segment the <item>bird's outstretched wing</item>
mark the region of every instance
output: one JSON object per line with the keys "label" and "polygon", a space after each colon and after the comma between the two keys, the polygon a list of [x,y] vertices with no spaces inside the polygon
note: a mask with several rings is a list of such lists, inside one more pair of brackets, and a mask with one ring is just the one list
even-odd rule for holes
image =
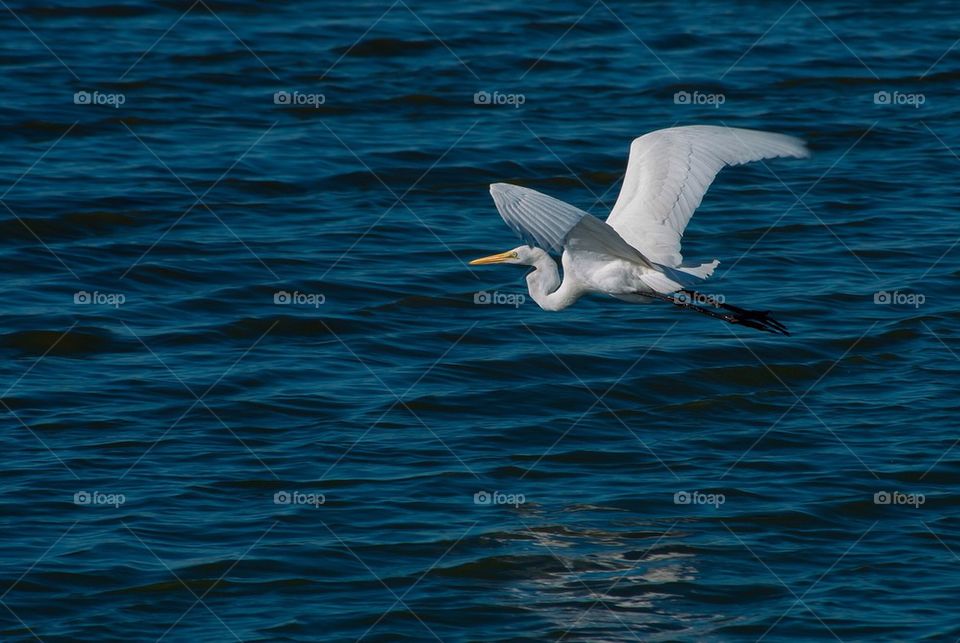
{"label": "bird's outstretched wing", "polygon": [[504,183],[497,183],[489,186],[497,208],[505,222],[529,244],[538,246],[545,250],[559,254],[566,248],[574,247],[578,250],[603,254],[652,267],[649,261],[635,248],[622,239],[615,230],[599,219],[576,207],[531,189]]}
{"label": "bird's outstretched wing", "polygon": [[631,144],[627,169],[617,201],[606,222],[618,232],[622,238],[652,261],[672,267],[680,266],[682,260],[680,240],[689,221],[718,172],[724,167],[775,157],[807,157],[809,153],[802,140],[779,134],[752,130],[712,126],[685,126],[654,131],[636,139]]}
{"label": "bird's outstretched wing", "polygon": [[490,191],[498,211],[510,228],[529,244],[538,246],[549,252],[560,253],[567,235],[588,213],[564,202],[531,189],[504,183],[495,183],[490,186]]}

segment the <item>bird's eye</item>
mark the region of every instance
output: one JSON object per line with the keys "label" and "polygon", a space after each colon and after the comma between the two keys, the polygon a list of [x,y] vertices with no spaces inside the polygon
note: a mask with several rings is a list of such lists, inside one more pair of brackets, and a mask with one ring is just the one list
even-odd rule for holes
{"label": "bird's eye", "polygon": [[511,255],[511,257],[515,259],[518,258],[519,258],[519,256],[517,252],[512,252]]}

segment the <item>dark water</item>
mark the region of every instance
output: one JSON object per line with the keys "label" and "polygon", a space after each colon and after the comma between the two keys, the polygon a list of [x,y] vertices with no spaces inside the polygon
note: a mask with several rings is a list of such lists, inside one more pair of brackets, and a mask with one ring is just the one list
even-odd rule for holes
{"label": "dark water", "polygon": [[[960,637],[957,390],[960,318],[957,312],[960,28],[955,2],[865,7],[865,3],[481,3],[17,2],[2,10],[2,185],[3,466],[0,640],[584,640],[954,640]],[[747,307],[773,309],[795,334],[780,339],[661,306],[636,306],[594,297],[557,315],[531,303],[475,305],[475,292],[525,293],[520,269],[466,267],[465,260],[518,245],[488,198],[487,183],[506,180],[536,188],[604,216],[615,201],[630,139],[651,130],[693,122],[790,132],[811,142],[814,158],[727,170],[709,193],[684,240],[687,258],[723,261],[708,290]],[[482,489],[508,504],[475,504]],[[273,303],[280,292],[297,293],[294,304]],[[274,103],[280,90],[300,105]]]}

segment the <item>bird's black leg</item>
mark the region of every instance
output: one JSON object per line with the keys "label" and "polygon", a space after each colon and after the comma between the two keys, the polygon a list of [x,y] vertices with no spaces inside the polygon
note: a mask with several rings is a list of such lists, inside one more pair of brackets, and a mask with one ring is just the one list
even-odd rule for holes
{"label": "bird's black leg", "polygon": [[750,320],[761,324],[770,329],[770,332],[775,332],[789,336],[789,333],[784,325],[770,316],[770,311],[756,311],[745,309],[732,305],[724,303],[712,296],[699,294],[695,291],[685,289],[680,291],[695,301],[704,301],[716,307],[724,309],[729,311],[740,320],[736,323],[744,323],[744,320]]}
{"label": "bird's black leg", "polygon": [[[789,335],[786,327],[769,316],[769,311],[752,311],[723,303],[719,303],[716,299],[688,290],[682,290],[681,292],[690,297],[690,301],[679,299],[673,296],[647,292],[639,293],[646,296],[666,301],[682,308],[693,310],[699,313],[734,324],[739,324],[759,330],[776,334]],[[716,308],[721,308],[730,312],[728,313],[718,312],[693,303],[695,301],[706,301]]]}

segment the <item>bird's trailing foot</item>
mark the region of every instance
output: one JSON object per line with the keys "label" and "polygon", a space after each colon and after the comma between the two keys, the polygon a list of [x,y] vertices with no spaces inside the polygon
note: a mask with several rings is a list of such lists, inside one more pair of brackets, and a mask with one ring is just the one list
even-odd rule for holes
{"label": "bird's trailing foot", "polygon": [[[789,336],[790,334],[784,325],[770,316],[770,311],[754,311],[723,303],[713,297],[705,296],[690,290],[681,290],[680,292],[690,298],[686,301],[670,295],[665,295],[658,293],[640,293],[648,296],[667,301],[681,308],[690,309],[702,314],[734,324],[742,325],[762,331]],[[692,303],[696,301],[706,302],[715,308],[721,309],[728,312],[720,312]]]}
{"label": "bird's trailing foot", "polygon": [[789,336],[790,334],[785,326],[780,322],[771,317],[771,311],[754,311],[740,308],[732,305],[722,304],[721,307],[730,311],[738,321],[735,323],[740,323],[755,328]]}

